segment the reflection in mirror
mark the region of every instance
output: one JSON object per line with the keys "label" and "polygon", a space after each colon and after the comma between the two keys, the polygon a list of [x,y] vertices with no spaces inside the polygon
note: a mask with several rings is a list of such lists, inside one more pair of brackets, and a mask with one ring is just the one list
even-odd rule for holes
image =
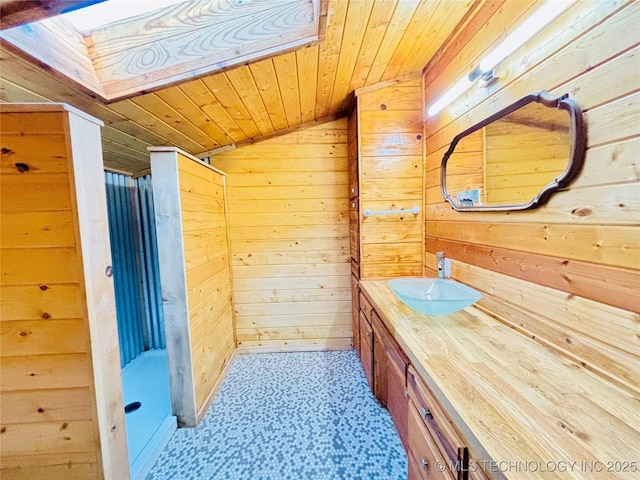
{"label": "reflection in mirror", "polygon": [[581,165],[584,148],[584,133],[579,106],[565,97],[554,99],[544,92],[528,96],[467,130],[456,137],[444,157],[442,167],[442,194],[455,210],[521,210],[533,208],[545,202],[552,192],[566,185],[577,173]]}

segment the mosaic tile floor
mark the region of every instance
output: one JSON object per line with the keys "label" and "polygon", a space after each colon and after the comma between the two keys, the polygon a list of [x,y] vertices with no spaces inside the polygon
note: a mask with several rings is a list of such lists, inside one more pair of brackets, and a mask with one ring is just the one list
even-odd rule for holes
{"label": "mosaic tile floor", "polygon": [[350,351],[238,355],[199,427],[178,429],[149,474],[147,480],[173,479],[213,480],[259,480],[407,479],[407,459],[388,412],[377,404],[369,389],[355,352]]}

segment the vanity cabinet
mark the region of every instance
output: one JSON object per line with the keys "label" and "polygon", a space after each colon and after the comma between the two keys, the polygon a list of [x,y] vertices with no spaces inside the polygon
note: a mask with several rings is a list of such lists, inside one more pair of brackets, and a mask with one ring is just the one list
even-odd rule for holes
{"label": "vanity cabinet", "polygon": [[386,405],[397,430],[400,438],[405,450],[408,450],[408,413],[409,405],[408,392],[406,384],[406,373],[409,363],[409,361],[403,351],[396,345],[394,340],[394,346],[387,346],[385,353],[386,353],[387,397]]}
{"label": "vanity cabinet", "polygon": [[359,297],[360,311],[359,315],[360,319],[359,325],[360,333],[360,357],[364,372],[371,389],[379,403],[383,406],[386,406],[387,400],[387,395],[386,356],[382,339],[383,335],[381,329],[382,324],[381,320],[366,297],[360,292]]}
{"label": "vanity cabinet", "polygon": [[412,402],[408,412],[408,436],[409,448],[407,449],[408,465],[408,480],[443,479],[451,480],[455,478],[453,474],[446,467],[443,471],[439,465],[447,465],[445,460],[431,434],[425,425],[423,419]]}
{"label": "vanity cabinet", "polygon": [[[413,457],[414,463],[420,469],[418,478],[452,478],[447,475],[450,466],[468,470],[468,453],[464,443],[451,423],[450,419],[443,411],[427,386],[418,375],[412,366],[409,366],[407,373],[407,383],[409,395],[409,448],[408,455]],[[444,472],[439,472],[436,466],[438,461],[443,462],[447,467]],[[468,478],[465,472],[460,472],[463,475],[456,478]]]}
{"label": "vanity cabinet", "polygon": [[406,372],[410,362],[374,309],[372,315],[372,325],[374,333],[374,370],[375,386],[374,393],[379,402],[387,408],[394,423],[404,447],[408,448],[407,431],[408,393],[406,386]]}
{"label": "vanity cabinet", "polygon": [[408,445],[407,423],[408,401],[408,392],[406,386],[406,372],[409,365],[409,360],[395,340],[365,295],[360,292],[359,297],[360,310],[359,314],[360,342],[360,357],[367,380],[375,397],[381,405],[387,407],[405,449]]}
{"label": "vanity cabinet", "polygon": [[359,293],[359,336],[360,334],[359,350],[361,363],[367,380],[372,391],[375,392],[374,367],[374,334],[371,322],[373,308],[367,298],[361,293]]}
{"label": "vanity cabinet", "polygon": [[427,384],[411,364],[409,358],[397,342],[382,318],[375,309],[364,292],[360,291],[358,297],[359,309],[360,357],[365,375],[373,393],[379,403],[387,408],[395,425],[408,457],[408,478],[418,480],[435,479],[482,480],[487,478],[477,464],[470,460],[469,451],[463,437],[435,396]]}
{"label": "vanity cabinet", "polygon": [[[409,478],[427,479],[436,478],[454,478],[462,480],[484,480],[488,478],[480,467],[470,456],[469,450],[463,437],[453,423],[450,417],[436,399],[431,390],[411,365],[407,368],[407,385],[409,397],[409,416],[408,420],[409,440],[408,457],[414,461],[409,463],[410,473]],[[441,473],[442,467],[438,468],[439,464],[447,467]],[[411,473],[412,468],[419,469]]]}

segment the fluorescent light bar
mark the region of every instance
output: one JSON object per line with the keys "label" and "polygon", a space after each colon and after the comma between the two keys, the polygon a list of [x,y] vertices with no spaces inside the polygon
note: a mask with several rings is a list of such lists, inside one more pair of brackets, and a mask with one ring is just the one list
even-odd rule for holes
{"label": "fluorescent light bar", "polygon": [[549,0],[534,13],[514,31],[509,35],[489,54],[481,61],[479,67],[484,72],[489,72],[498,64],[541,30],[576,1],[574,0]]}
{"label": "fluorescent light bar", "polygon": [[450,103],[471,87],[473,83],[468,76],[464,76],[437,100],[429,108],[427,112],[429,116],[434,116]]}
{"label": "fluorescent light bar", "polygon": [[464,92],[470,88],[474,81],[484,73],[488,73],[498,64],[541,30],[569,7],[574,4],[577,0],[548,0],[538,10],[529,17],[514,31],[509,35],[490,53],[481,61],[479,66],[468,75],[462,78],[428,108],[427,112],[428,116],[434,116]]}

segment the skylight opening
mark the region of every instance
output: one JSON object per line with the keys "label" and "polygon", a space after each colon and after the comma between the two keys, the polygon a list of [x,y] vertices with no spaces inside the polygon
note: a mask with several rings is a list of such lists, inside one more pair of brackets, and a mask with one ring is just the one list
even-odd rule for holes
{"label": "skylight opening", "polygon": [[73,81],[108,102],[121,100],[173,84],[212,74],[234,66],[257,61],[284,52],[289,52],[318,41],[320,34],[320,0],[85,0],[73,4],[77,9],[61,14],[59,18],[51,18],[2,31],[0,36],[29,58],[45,63],[55,72]]}
{"label": "skylight opening", "polygon": [[79,31],[85,33],[102,26],[124,20],[156,10],[168,7],[172,5],[185,2],[185,0],[110,0],[93,5],[63,14],[62,17],[68,21]]}

